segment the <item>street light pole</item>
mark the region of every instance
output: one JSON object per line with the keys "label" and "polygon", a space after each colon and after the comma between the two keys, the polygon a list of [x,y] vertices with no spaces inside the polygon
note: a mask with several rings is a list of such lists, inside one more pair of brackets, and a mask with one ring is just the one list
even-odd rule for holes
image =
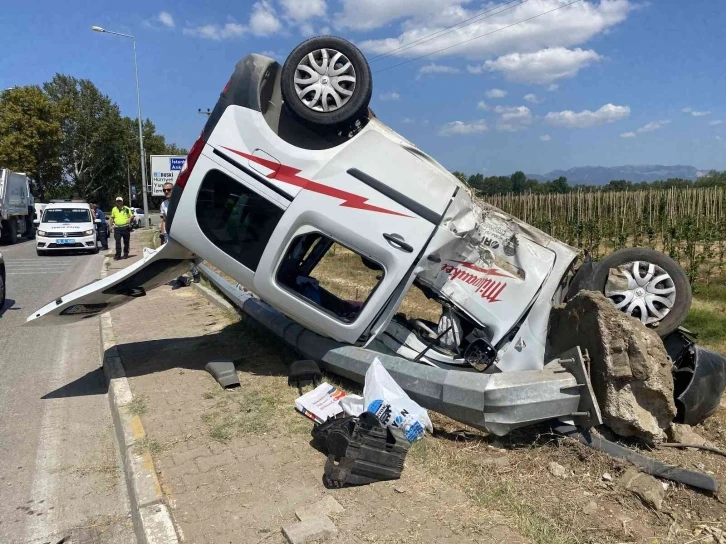
{"label": "street light pole", "polygon": [[150,219],[148,208],[146,165],[143,141],[143,137],[142,118],[140,100],[140,89],[138,71],[138,67],[136,50],[135,37],[131,35],[107,30],[98,26],[91,26],[92,30],[98,32],[112,34],[132,39],[133,45],[134,58],[136,82],[137,99],[140,154],[142,185],[144,220],[144,227],[149,229]]}

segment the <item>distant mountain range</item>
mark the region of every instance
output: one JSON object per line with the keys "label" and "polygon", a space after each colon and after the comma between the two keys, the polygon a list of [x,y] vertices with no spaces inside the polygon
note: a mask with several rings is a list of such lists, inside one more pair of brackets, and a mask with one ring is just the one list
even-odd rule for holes
{"label": "distant mountain range", "polygon": [[692,166],[678,165],[671,166],[657,165],[625,165],[613,167],[592,166],[576,167],[566,170],[555,170],[543,175],[537,175],[527,174],[528,178],[544,182],[552,180],[562,176],[566,177],[570,185],[582,184],[593,185],[601,185],[606,184],[613,180],[624,180],[636,183],[644,181],[650,182],[672,178],[678,178],[694,180],[707,173]]}

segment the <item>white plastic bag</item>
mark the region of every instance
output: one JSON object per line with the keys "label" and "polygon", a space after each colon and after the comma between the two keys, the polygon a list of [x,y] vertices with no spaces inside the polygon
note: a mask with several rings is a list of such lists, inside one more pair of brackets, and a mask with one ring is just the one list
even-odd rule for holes
{"label": "white plastic bag", "polygon": [[377,357],[366,372],[364,390],[364,401],[365,411],[374,413],[384,426],[398,428],[403,431],[407,439],[411,442],[423,437],[425,429],[433,433],[433,427],[426,410],[410,399],[403,389],[397,384],[386,370]]}

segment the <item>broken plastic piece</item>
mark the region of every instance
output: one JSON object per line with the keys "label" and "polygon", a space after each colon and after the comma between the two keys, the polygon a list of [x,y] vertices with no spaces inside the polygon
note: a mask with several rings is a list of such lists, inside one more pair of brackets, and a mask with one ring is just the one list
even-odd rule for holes
{"label": "broken plastic piece", "polygon": [[[329,453],[324,472],[324,482],[327,488],[338,488],[347,485],[362,485],[387,480],[400,479],[410,444],[401,430],[392,427],[384,428],[374,414],[365,411],[359,418],[348,418],[355,422],[351,428],[348,422],[338,425],[331,425],[328,438],[333,437],[331,445],[335,451]],[[346,445],[344,456],[336,456],[343,450],[343,445]],[[350,439],[346,441],[346,432],[350,432]]]}
{"label": "broken plastic piece", "polygon": [[207,370],[223,388],[239,387],[240,385],[239,378],[236,372],[234,361],[221,360],[223,361],[211,361],[205,366],[205,370]]}
{"label": "broken plastic piece", "polygon": [[288,386],[293,386],[300,387],[311,384],[317,386],[320,382],[322,378],[322,373],[317,363],[312,360],[299,360],[292,363],[289,368]]}

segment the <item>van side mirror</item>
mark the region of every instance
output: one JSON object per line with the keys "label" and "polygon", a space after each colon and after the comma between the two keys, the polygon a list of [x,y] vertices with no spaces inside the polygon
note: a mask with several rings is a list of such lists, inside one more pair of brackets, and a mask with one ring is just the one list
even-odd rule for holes
{"label": "van side mirror", "polygon": [[35,226],[39,226],[40,224],[40,219],[35,219],[34,218],[33,223]]}

